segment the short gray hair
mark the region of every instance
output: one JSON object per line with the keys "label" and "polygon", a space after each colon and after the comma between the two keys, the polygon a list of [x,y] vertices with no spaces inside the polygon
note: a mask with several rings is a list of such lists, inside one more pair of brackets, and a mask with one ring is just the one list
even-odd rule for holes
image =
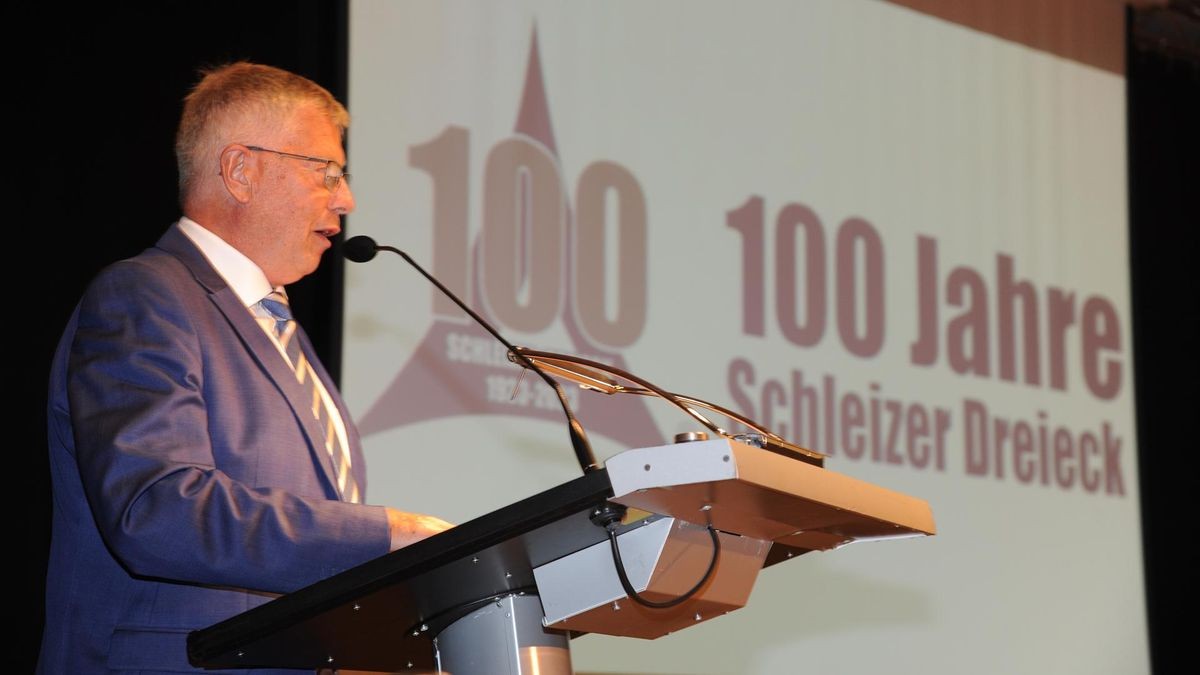
{"label": "short gray hair", "polygon": [[301,104],[313,104],[323,111],[342,134],[349,125],[349,116],[345,108],[326,89],[306,78],[278,68],[243,61],[221,66],[202,72],[202,78],[185,99],[175,144],[181,202],[185,200],[207,163],[217,161],[215,155],[229,139],[223,137],[232,122],[259,119],[283,119]]}

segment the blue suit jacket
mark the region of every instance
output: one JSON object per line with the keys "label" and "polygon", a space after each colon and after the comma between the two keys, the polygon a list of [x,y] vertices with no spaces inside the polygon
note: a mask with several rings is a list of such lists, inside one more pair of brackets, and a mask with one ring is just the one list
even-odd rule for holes
{"label": "blue suit jacket", "polygon": [[[47,585],[47,613],[39,673],[188,672],[185,642],[187,632],[216,622],[387,552],[389,536],[384,508],[339,502],[333,470],[321,433],[290,368],[246,308],[186,236],[173,226],[151,250],[105,269],[89,287],[65,331],[52,366],[49,403],[49,445],[53,495],[53,529]],[[366,489],[360,440],[327,372],[314,360],[314,366],[340,408],[349,435],[355,479]]]}

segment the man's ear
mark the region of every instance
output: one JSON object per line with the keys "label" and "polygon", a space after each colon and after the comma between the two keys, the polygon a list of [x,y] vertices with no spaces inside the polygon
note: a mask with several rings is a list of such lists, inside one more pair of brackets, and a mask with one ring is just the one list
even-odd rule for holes
{"label": "man's ear", "polygon": [[254,190],[252,183],[256,176],[256,165],[250,151],[245,146],[234,144],[226,147],[220,154],[220,176],[225,189],[234,200],[241,204],[245,204],[249,202]]}

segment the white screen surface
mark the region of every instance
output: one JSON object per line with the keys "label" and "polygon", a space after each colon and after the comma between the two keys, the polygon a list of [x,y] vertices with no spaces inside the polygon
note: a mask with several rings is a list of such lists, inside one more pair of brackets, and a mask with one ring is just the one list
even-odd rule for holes
{"label": "white screen surface", "polygon": [[[1139,531],[1126,232],[1123,78],[882,2],[697,3],[355,3],[351,5],[350,155],[358,206],[348,230],[405,249],[490,318],[513,342],[611,360],[665,387],[732,407],[829,456],[827,468],[930,501],[938,525],[937,537],[856,545],[766,569],[746,609],[651,643],[590,635],[571,643],[576,670],[655,673],[820,672],[1132,673],[1148,671]],[[579,473],[553,400],[528,376],[511,396],[520,373],[400,260],[348,268],[343,389],[366,439],[372,501],[464,521],[573,478]],[[601,459],[627,448],[657,444],[696,425],[668,406],[640,401],[609,411],[598,394],[570,390]]]}

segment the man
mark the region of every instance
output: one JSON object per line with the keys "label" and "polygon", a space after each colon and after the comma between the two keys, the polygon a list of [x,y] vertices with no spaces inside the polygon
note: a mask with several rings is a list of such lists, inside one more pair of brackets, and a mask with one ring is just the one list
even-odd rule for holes
{"label": "man", "polygon": [[187,672],[186,633],[450,527],[438,518],[361,504],[365,481],[361,443],[339,394],[289,313],[283,287],[314,271],[355,200],[344,174],[343,136],[348,113],[326,90],[303,78],[272,67],[239,62],[208,73],[187,98],[176,142],[183,216],[150,250],[108,268],[91,284],[67,326],[53,362],[48,413],[54,513],[47,591],[47,617],[39,673]]}

